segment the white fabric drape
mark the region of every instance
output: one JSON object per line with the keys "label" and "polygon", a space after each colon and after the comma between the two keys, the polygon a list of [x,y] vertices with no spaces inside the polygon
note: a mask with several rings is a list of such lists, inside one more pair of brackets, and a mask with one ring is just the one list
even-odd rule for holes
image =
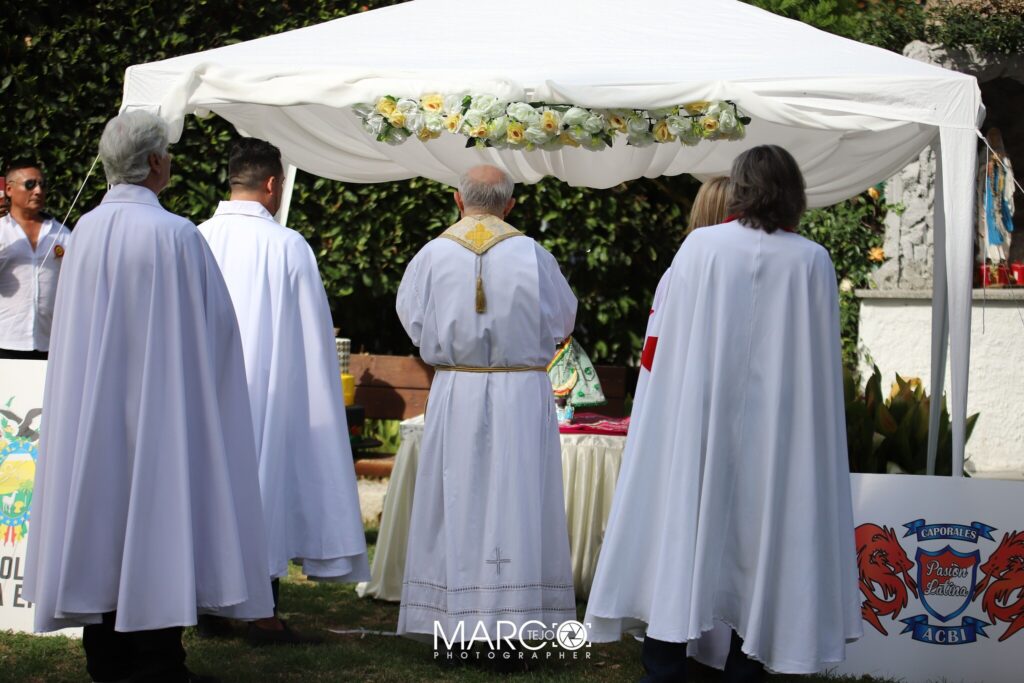
{"label": "white fabric drape", "polygon": [[[974,187],[966,139],[983,111],[976,79],[830,34],[734,0],[639,0],[626,6],[612,0],[520,0],[514,20],[502,3],[475,3],[470,11],[462,0],[418,0],[252,41],[128,68],[121,109],[144,108],[159,112],[179,132],[188,113],[216,113],[247,133],[277,143],[287,160],[309,173],[352,182],[378,182],[421,176],[452,184],[469,166],[488,162],[504,168],[516,182],[535,182],[548,175],[574,185],[604,188],[635,178],[690,173],[700,177],[726,174],[735,155],[752,146],[771,142],[788,148],[805,172],[809,205],[823,207],[854,195],[896,173],[939,136],[951,142],[943,153],[945,197],[941,210],[946,218],[954,379],[951,401],[957,458],[962,457],[970,310],[962,265],[971,258],[969,204],[961,199]],[[417,97],[427,92],[492,94],[501,98],[573,104],[596,108],[652,108],[717,98],[734,99],[753,119],[745,140],[684,147],[675,143],[632,148],[620,140],[609,150],[521,151],[465,148],[463,137],[446,134],[425,144],[415,139],[394,147],[376,141],[364,131],[350,107],[382,96]],[[448,40],[452,26],[458,26],[458,38]]]}
{"label": "white fabric drape", "polygon": [[277,223],[263,206],[253,201],[221,201],[213,218],[198,226],[217,261],[231,295],[241,334],[259,465],[259,474],[269,553],[269,577],[286,576],[290,559],[301,560],[306,575],[340,581],[362,581],[370,576],[329,305],[313,252],[300,234]]}

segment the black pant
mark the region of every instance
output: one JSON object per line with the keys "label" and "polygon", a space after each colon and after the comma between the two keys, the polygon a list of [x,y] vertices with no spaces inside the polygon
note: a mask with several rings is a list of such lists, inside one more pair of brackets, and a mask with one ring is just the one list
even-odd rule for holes
{"label": "black pant", "polygon": [[86,656],[87,670],[92,679],[99,682],[129,680],[133,683],[181,683],[187,680],[188,673],[185,664],[186,654],[181,642],[182,627],[175,627],[149,631],[119,632],[114,630],[116,612],[103,614],[102,624],[84,626],[82,641]]}
{"label": "black pant", "polygon": [[22,351],[0,348],[0,359],[25,360],[48,360],[48,352],[44,351]]}
{"label": "black pant", "polygon": [[[686,643],[675,643],[657,640],[647,635],[643,643],[642,654],[642,662],[647,675],[641,680],[645,683],[686,683]],[[762,664],[745,656],[742,652],[743,641],[736,633],[732,631],[730,648],[722,680],[725,683],[762,683],[767,677]]]}

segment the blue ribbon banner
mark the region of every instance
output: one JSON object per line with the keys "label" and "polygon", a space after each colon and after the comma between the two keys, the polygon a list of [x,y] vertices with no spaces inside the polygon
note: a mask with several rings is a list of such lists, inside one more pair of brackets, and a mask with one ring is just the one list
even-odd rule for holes
{"label": "blue ribbon banner", "polygon": [[942,626],[929,624],[927,615],[920,615],[900,620],[906,626],[900,634],[912,633],[912,638],[920,642],[941,645],[957,645],[976,642],[978,635],[988,638],[988,635],[982,630],[992,624],[970,617],[964,617],[959,626]]}
{"label": "blue ribbon banner", "polygon": [[991,532],[997,528],[975,521],[971,525],[951,524],[927,524],[923,518],[904,524],[907,531],[903,538],[916,534],[918,541],[941,540],[958,540],[975,543],[981,538],[994,541]]}

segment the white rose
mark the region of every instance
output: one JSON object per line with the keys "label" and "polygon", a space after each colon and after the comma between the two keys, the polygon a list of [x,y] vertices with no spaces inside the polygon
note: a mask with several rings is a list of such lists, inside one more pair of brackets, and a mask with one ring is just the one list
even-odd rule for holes
{"label": "white rose", "polygon": [[697,145],[701,140],[701,136],[696,132],[692,126],[691,126],[679,134],[679,138],[683,145],[692,146]]}
{"label": "white rose", "polygon": [[639,116],[634,114],[627,119],[627,131],[631,137],[635,135],[640,135],[648,133],[650,128],[650,123],[646,117]]}
{"label": "white rose", "polygon": [[375,136],[379,136],[383,131],[387,122],[385,118],[380,113],[373,113],[364,121],[364,128],[370,133]]}
{"label": "white rose", "polygon": [[463,124],[471,128],[475,128],[484,123],[488,117],[481,111],[471,108],[465,114],[463,118]]}
{"label": "white rose", "polygon": [[540,119],[540,114],[534,107],[527,103],[521,102],[517,102],[509,105],[507,109],[507,114],[514,119],[525,124],[530,125],[537,123]]}
{"label": "white rose", "polygon": [[506,103],[501,101],[496,97],[492,95],[478,95],[472,100],[471,109],[481,111],[489,119],[497,118],[505,113]]}
{"label": "white rose", "polygon": [[850,292],[854,289],[852,281],[851,282],[848,278],[844,278],[840,281],[839,288],[840,291],[846,293]]}
{"label": "white rose", "polygon": [[406,115],[417,112],[419,109],[419,103],[413,99],[404,98],[399,100],[396,105],[396,109]]}
{"label": "white rose", "polygon": [[449,95],[444,98],[443,111],[446,114],[461,113],[463,97],[462,95]]}
{"label": "white rose", "polygon": [[654,138],[652,134],[648,132],[641,133],[630,133],[628,136],[628,144],[638,147],[644,147],[654,143]]}
{"label": "white rose", "polygon": [[536,145],[540,145],[546,143],[551,137],[546,131],[541,128],[533,126],[529,126],[525,131],[524,136],[527,141]]}
{"label": "white rose", "polygon": [[603,131],[604,127],[604,121],[603,117],[597,114],[590,114],[582,125],[583,129],[590,134],[597,134]]}
{"label": "white rose", "polygon": [[441,133],[444,129],[444,118],[442,114],[438,112],[433,112],[425,115],[424,120],[424,127],[433,133]]}
{"label": "white rose", "polygon": [[738,121],[733,111],[728,109],[721,112],[718,118],[719,126],[720,131],[725,134],[731,134],[735,129]]}
{"label": "white rose", "polygon": [[569,129],[568,134],[573,140],[582,145],[589,145],[593,136],[581,126],[577,126]]}
{"label": "white rose", "polygon": [[563,115],[562,120],[567,126],[571,127],[582,126],[590,116],[590,114],[588,110],[578,107],[572,107]]}
{"label": "white rose", "polygon": [[504,140],[507,132],[508,124],[508,118],[505,116],[500,116],[490,121],[488,128],[488,138],[497,140],[498,139]]}
{"label": "white rose", "polygon": [[678,107],[665,107],[661,108],[655,109],[650,110],[649,114],[654,118],[664,118],[668,116],[673,115],[678,113]]}
{"label": "white rose", "polygon": [[669,129],[673,134],[678,136],[684,134],[684,131],[690,130],[692,128],[692,124],[689,118],[683,116],[675,115],[666,118],[666,123]]}
{"label": "white rose", "polygon": [[403,143],[408,137],[407,133],[401,129],[395,128],[391,128],[384,140],[387,144],[396,145]]}
{"label": "white rose", "polygon": [[714,101],[708,108],[705,115],[714,116],[722,112],[731,110],[731,105],[723,101],[719,100],[720,101]]}
{"label": "white rose", "polygon": [[353,106],[353,112],[362,118],[366,118],[375,111],[375,106],[371,104],[357,104]]}
{"label": "white rose", "polygon": [[418,134],[423,128],[425,124],[425,115],[418,111],[407,114],[405,118],[405,125],[404,127],[414,134]]}

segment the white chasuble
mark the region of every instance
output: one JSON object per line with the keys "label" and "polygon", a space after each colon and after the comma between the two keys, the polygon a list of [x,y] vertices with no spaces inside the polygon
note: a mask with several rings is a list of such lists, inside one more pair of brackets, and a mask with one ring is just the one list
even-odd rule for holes
{"label": "white chasuble", "polygon": [[[551,385],[545,369],[558,343],[572,332],[577,302],[553,257],[535,242],[491,215],[464,219],[421,249],[408,266],[398,292],[396,311],[424,361],[438,368],[430,391],[415,489],[398,632],[410,636],[434,634],[435,620],[450,638],[461,629],[465,641],[481,626],[494,636],[498,622],[557,624],[575,617],[575,604],[562,483],[560,446]],[[518,368],[524,371],[476,372],[472,369]]]}
{"label": "white chasuble", "polygon": [[252,431],[241,427],[251,423],[241,345],[228,291],[207,245],[192,223],[163,209],[152,191],[136,185],[115,185],[99,206],[79,220],[60,271],[50,348],[25,582],[25,594],[36,604],[35,627],[39,632],[100,622],[102,614],[116,610],[117,631],[149,630],[196,624],[197,611],[244,619],[268,617],[273,613]]}
{"label": "white chasuble", "polygon": [[[744,652],[779,673],[809,673],[845,659],[845,644],[861,636],[841,367],[837,287],[832,263],[822,247],[785,230],[770,234],[734,222],[693,231],[680,249],[660,287],[647,334],[658,339],[653,350],[648,339],[641,376],[615,497],[587,610],[591,638],[598,642],[617,640],[625,630],[672,642],[696,641],[724,623],[744,638]],[[710,653],[705,637],[690,650]]]}
{"label": "white chasuble", "polygon": [[330,309],[314,255],[302,235],[277,223],[263,206],[253,201],[221,201],[214,217],[199,226],[221,268],[237,314],[243,347],[256,446],[259,457],[259,479],[269,547],[269,577],[286,576],[290,558],[303,562],[303,571],[311,577],[349,582],[369,579],[369,571]]}

